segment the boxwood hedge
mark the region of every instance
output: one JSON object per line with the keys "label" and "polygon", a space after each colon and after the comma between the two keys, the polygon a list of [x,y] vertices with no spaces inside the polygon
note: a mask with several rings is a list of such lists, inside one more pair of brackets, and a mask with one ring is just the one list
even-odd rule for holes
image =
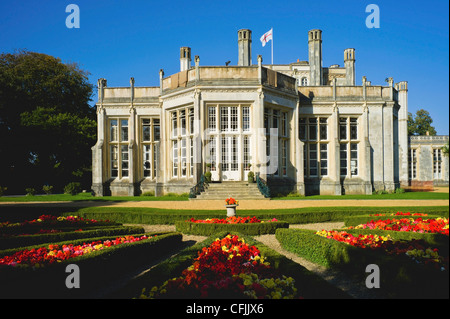
{"label": "boxwood hedge", "polygon": [[[156,236],[149,239],[132,243],[127,243],[111,247],[40,268],[21,266],[0,266],[0,298],[84,298],[88,297],[97,290],[108,286],[111,282],[122,278],[126,273],[137,269],[143,265],[150,265],[161,258],[165,258],[182,244],[182,234],[174,232],[167,233],[147,233],[148,236]],[[69,275],[65,270],[70,263],[78,266],[80,270],[80,288],[74,289],[68,289],[65,284],[66,279]],[[59,245],[68,244],[83,244],[86,239],[54,243]],[[103,237],[89,238],[89,242],[99,240],[116,239],[115,235]],[[9,254],[14,250],[5,250],[0,252],[2,256]],[[40,245],[26,247],[29,249],[42,247]],[[133,234],[140,237],[142,234]]]}
{"label": "boxwood hedge", "polygon": [[275,234],[276,229],[281,228],[289,228],[289,223],[281,221],[269,222],[265,221],[261,223],[253,223],[231,224],[207,223],[196,223],[188,221],[176,221],[175,224],[177,231],[187,234],[209,236],[215,233],[226,231],[235,231],[246,235],[250,235]]}
{"label": "boxwood hedge", "polygon": [[448,271],[431,270],[415,263],[407,255],[389,255],[380,250],[365,249],[356,247],[337,241],[316,235],[316,231],[297,229],[278,229],[275,236],[283,248],[311,261],[326,267],[338,269],[350,275],[364,283],[368,274],[365,267],[372,264],[379,266],[382,294],[390,298],[448,298]]}
{"label": "boxwood hedge", "polygon": [[0,250],[4,249],[22,247],[47,243],[51,243],[86,238],[106,236],[116,236],[140,233],[144,233],[144,228],[137,226],[115,226],[113,227],[100,227],[98,228],[80,231],[68,231],[56,233],[37,234],[33,235],[22,236],[4,237],[0,242]]}
{"label": "boxwood hedge", "polygon": [[[330,221],[341,221],[350,216],[356,216],[373,214],[378,213],[395,213],[399,211],[408,212],[418,212],[447,217],[449,216],[449,206],[444,207],[413,207],[409,208],[395,207],[314,207],[290,209],[248,210],[237,210],[237,216],[255,216],[260,219],[271,219],[275,218],[293,224],[316,223]],[[222,218],[226,217],[226,211],[210,210],[180,210],[149,208],[100,207],[83,208],[75,212],[67,212],[62,215],[70,215],[77,214],[78,216],[100,220],[112,220],[117,222],[133,224],[174,224],[179,220],[185,220],[195,216],[196,219],[217,218]]]}

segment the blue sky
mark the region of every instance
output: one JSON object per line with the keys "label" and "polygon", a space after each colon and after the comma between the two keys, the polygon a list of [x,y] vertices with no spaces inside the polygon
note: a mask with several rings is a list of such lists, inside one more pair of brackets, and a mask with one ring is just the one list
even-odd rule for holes
{"label": "blue sky", "polygon": [[[409,84],[409,111],[413,113],[422,108],[430,112],[438,134],[449,135],[449,2],[444,0],[415,1],[356,0],[296,1],[244,0],[193,0],[189,1],[97,0],[56,0],[38,1],[0,1],[0,52],[14,52],[17,48],[54,55],[65,62],[76,62],[85,70],[91,72],[90,81],[95,84],[98,78],[103,77],[108,80],[108,86],[128,86],[130,77],[135,77],[136,86],[159,86],[159,69],[164,69],[166,75],[179,71],[179,47],[186,46],[192,47],[192,56],[200,55],[200,65],[224,65],[229,59],[232,65],[237,65],[237,31],[242,28],[252,29],[253,35],[252,59],[255,64],[258,53],[262,55],[265,63],[270,63],[271,45],[262,46],[258,38],[273,26],[274,32],[274,64],[283,64],[308,59],[307,42],[307,31],[316,28],[323,30],[323,65],[343,64],[343,51],[347,48],[356,48],[356,80],[359,85],[364,75],[375,85],[385,84],[385,78],[393,77],[395,82],[406,80]],[[70,29],[66,27],[66,6],[72,3],[80,7],[80,29]],[[367,15],[365,8],[372,3],[378,5],[380,12],[380,28],[367,28],[365,22]]]}

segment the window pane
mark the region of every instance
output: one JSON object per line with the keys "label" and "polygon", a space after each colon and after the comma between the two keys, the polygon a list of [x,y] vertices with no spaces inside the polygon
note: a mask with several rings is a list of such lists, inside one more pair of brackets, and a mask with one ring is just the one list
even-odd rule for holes
{"label": "window pane", "polygon": [[148,177],[150,176],[151,168],[151,160],[150,156],[151,152],[151,146],[149,145],[144,145],[143,148],[143,161],[144,177]]}
{"label": "window pane", "polygon": [[277,110],[273,110],[273,123],[272,128],[278,128],[279,126],[278,121],[279,123],[279,111]]}
{"label": "window pane", "polygon": [[249,107],[244,107],[242,108],[243,116],[243,130],[245,131],[249,131],[250,129],[250,112]]}
{"label": "window pane", "polygon": [[143,141],[151,141],[150,130],[151,129],[150,124],[150,120],[148,119],[143,119],[142,122],[142,137]]}
{"label": "window pane", "polygon": [[118,139],[118,121],[116,120],[111,120],[110,123],[110,137],[111,141],[117,141]]}
{"label": "window pane", "polygon": [[341,144],[340,147],[340,174],[343,175],[347,175],[347,144]]}
{"label": "window pane", "polygon": [[317,138],[317,124],[310,124],[309,127],[309,140],[311,141],[315,141]]}
{"label": "window pane", "polygon": [[191,135],[194,134],[194,111],[191,107],[191,109],[189,109],[189,132]]}
{"label": "window pane", "polygon": [[160,139],[160,120],[158,119],[154,119],[153,122],[153,135],[154,141],[159,141]]}
{"label": "window pane", "polygon": [[128,120],[121,120],[121,141],[128,141]]}
{"label": "window pane", "polygon": [[265,133],[268,134],[269,134],[270,130],[269,115],[269,109],[265,108],[264,111],[264,123]]}
{"label": "window pane", "polygon": [[178,175],[178,140],[177,142],[176,140],[172,142],[173,161],[173,177],[177,177]]}
{"label": "window pane", "polygon": [[317,144],[309,144],[309,161],[310,175],[315,176],[317,175],[317,168],[318,164],[317,159]]}
{"label": "window pane", "polygon": [[220,127],[221,125],[221,131],[228,131],[229,129],[229,123],[228,125],[229,120],[228,111],[228,107],[222,107],[220,108],[221,118],[221,122]]}
{"label": "window pane", "polygon": [[116,146],[111,146],[111,177],[118,177],[118,147]]}
{"label": "window pane", "polygon": [[304,118],[300,118],[299,121],[299,137],[302,141],[306,140],[306,119]]}
{"label": "window pane", "polygon": [[327,140],[327,119],[325,118],[320,118],[320,140]]}
{"label": "window pane", "polygon": [[172,137],[177,137],[178,134],[177,129],[177,114],[178,113],[174,112],[172,114]]}
{"label": "window pane", "polygon": [[358,145],[356,144],[352,144],[350,145],[351,149],[350,151],[351,163],[351,174],[353,175],[357,175],[358,173],[358,156],[357,151]]}
{"label": "window pane", "polygon": [[209,153],[210,157],[211,171],[216,171],[216,137],[210,137],[209,142]]}
{"label": "window pane", "polygon": [[339,138],[342,140],[346,140],[347,138],[347,122],[346,118],[340,118],[339,131]]}
{"label": "window pane", "polygon": [[186,135],[186,117],[185,110],[181,110],[180,113],[180,123],[181,131],[181,135],[184,136]]}
{"label": "window pane", "polygon": [[238,108],[236,107],[230,107],[230,113],[231,113],[230,117],[231,131],[237,131],[238,129]]}
{"label": "window pane", "polygon": [[243,149],[244,155],[244,170],[250,170],[250,156],[251,158],[250,151],[250,140],[248,136],[244,136],[244,141],[243,139],[244,146],[243,144],[244,151]]}
{"label": "window pane", "polygon": [[357,135],[357,119],[355,118],[350,118],[350,139],[355,140],[358,138]]}
{"label": "window pane", "polygon": [[216,131],[216,107],[208,107],[208,127],[210,131]]}
{"label": "window pane", "polygon": [[222,139],[222,170],[224,171],[228,171],[229,169],[229,164],[228,145],[228,138],[223,136]]}

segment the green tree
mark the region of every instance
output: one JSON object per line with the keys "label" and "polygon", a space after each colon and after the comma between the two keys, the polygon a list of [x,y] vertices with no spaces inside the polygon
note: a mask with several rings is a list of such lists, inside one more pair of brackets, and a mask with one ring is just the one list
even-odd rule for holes
{"label": "green tree", "polygon": [[447,142],[448,143],[441,148],[441,149],[443,153],[444,156],[448,157],[449,155],[449,143]]}
{"label": "green tree", "polygon": [[96,142],[96,132],[95,109],[88,104],[92,100],[93,86],[88,80],[88,72],[81,70],[76,63],[63,63],[60,59],[44,54],[24,51],[0,54],[0,135],[2,143],[0,143],[0,168],[1,184],[7,186],[10,191],[21,191],[25,182],[39,189],[42,184],[54,185],[59,191],[67,183],[75,180],[86,183],[90,182],[91,152],[90,147]]}
{"label": "green tree", "polygon": [[435,129],[431,124],[433,121],[431,117],[429,112],[423,109],[419,109],[414,116],[412,113],[408,112],[408,135],[426,135],[428,131],[429,135],[436,135],[437,133]]}

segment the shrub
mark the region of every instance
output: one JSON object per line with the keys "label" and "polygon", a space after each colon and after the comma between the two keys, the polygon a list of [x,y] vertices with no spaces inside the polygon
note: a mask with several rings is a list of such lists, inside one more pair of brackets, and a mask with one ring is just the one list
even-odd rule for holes
{"label": "shrub", "polygon": [[276,229],[281,228],[288,228],[289,226],[288,222],[278,221],[268,221],[261,223],[250,223],[234,224],[212,223],[198,223],[187,221],[176,221],[175,223],[177,231],[187,234],[196,235],[209,236],[215,233],[225,231],[235,231],[247,235],[275,234]]}
{"label": "shrub", "polygon": [[36,190],[33,188],[26,188],[25,191],[26,192],[26,196],[34,196],[36,194]]}
{"label": "shrub", "polygon": [[206,180],[206,182],[209,182],[207,183],[211,182],[211,179],[212,173],[208,171],[208,173],[207,171],[204,175]]}
{"label": "shrub", "polygon": [[254,174],[251,170],[248,174],[248,182],[250,183],[254,183]]}
{"label": "shrub", "polygon": [[152,197],[155,196],[155,192],[153,191],[149,191],[142,193],[141,196],[148,196]]}
{"label": "shrub", "polygon": [[336,240],[318,236],[315,231],[295,229],[278,229],[275,236],[283,248],[311,261],[326,267],[338,269],[358,280],[364,280],[367,276],[365,270],[367,265],[374,264],[382,270],[380,292],[392,298],[397,298],[444,297],[448,298],[448,284],[445,292],[443,282],[448,283],[448,271],[442,272],[436,269],[425,268],[413,261],[407,255],[389,255],[382,250],[356,247]]}
{"label": "shrub", "polygon": [[7,187],[0,186],[0,197],[3,196],[7,189]]}
{"label": "shrub", "polygon": [[68,184],[64,187],[64,193],[67,194],[76,195],[82,191],[81,187],[81,183],[77,182],[72,182]]}
{"label": "shrub", "polygon": [[42,190],[43,190],[45,194],[51,194],[53,190],[53,186],[48,185],[44,185],[42,188]]}

